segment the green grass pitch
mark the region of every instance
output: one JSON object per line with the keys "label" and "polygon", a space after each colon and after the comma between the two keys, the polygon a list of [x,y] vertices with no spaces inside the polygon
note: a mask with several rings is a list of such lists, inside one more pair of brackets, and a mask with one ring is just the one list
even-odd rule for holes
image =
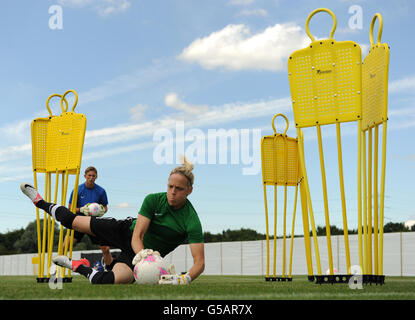
{"label": "green grass pitch", "polygon": [[189,286],[153,285],[138,286],[134,284],[128,285],[92,285],[83,277],[74,275],[72,283],[63,283],[61,288],[51,289],[48,283],[37,283],[34,276],[0,276],[0,300],[182,300],[314,300],[415,300],[415,277],[398,277],[386,276],[385,285],[363,285],[362,289],[351,290],[347,284],[317,284],[309,282],[305,276],[294,276],[292,282],[265,282],[264,277],[260,276],[201,276]]}

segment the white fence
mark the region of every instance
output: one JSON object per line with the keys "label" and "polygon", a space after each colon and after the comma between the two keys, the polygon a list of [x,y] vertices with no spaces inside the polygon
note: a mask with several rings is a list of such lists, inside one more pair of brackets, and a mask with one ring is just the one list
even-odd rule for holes
{"label": "white fence", "polygon": [[[258,241],[209,243],[205,244],[205,275],[266,275],[266,240]],[[415,232],[408,232],[404,233],[384,233],[384,274],[394,276],[415,276]],[[37,275],[37,265],[32,265],[32,258],[38,254],[21,254],[15,255],[0,256],[0,275]],[[188,245],[182,245],[164,258],[170,263],[175,264],[177,272],[188,271],[194,262]],[[304,238],[294,238],[293,264],[292,275],[307,275],[307,267],[305,255]],[[340,273],[347,273],[345,259],[345,253],[343,236],[332,236],[333,263]],[[318,241],[321,263],[323,274],[328,268],[328,259],[326,237],[319,237]],[[349,235],[349,239],[352,265],[358,265],[358,242],[357,235]],[[277,276],[282,274],[282,239],[277,239]],[[287,258],[286,273],[288,273],[289,253],[291,243],[289,237],[286,241]],[[270,270],[272,274],[273,239],[270,239],[270,251],[271,257]],[[73,259],[80,259],[81,251],[73,252]],[[314,274],[317,274],[314,256],[313,251],[313,266]]]}

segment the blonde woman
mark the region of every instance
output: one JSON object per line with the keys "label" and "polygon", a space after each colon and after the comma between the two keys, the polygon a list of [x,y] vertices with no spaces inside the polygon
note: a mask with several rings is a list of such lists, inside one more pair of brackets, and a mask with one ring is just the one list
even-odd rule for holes
{"label": "blonde woman", "polygon": [[204,270],[205,263],[203,234],[201,224],[198,216],[188,197],[192,193],[194,180],[193,165],[183,157],[182,165],[172,170],[169,176],[167,187],[167,192],[156,193],[146,196],[143,202],[137,218],[128,218],[124,220],[117,220],[113,218],[101,219],[94,217],[74,215],[65,207],[45,202],[33,186],[27,183],[21,183],[21,191],[29,197],[36,206],[44,210],[66,227],[93,236],[100,245],[116,247],[122,250],[120,256],[111,263],[108,271],[97,271],[90,267],[87,259],[71,260],[65,256],[58,256],[53,259],[55,264],[68,268],[87,277],[92,284],[127,284],[134,283],[133,268],[140,260],[157,251],[163,257],[183,243],[189,243],[191,253],[193,257],[194,264],[185,275],[170,274],[161,277],[160,284],[188,284],[199,276]]}

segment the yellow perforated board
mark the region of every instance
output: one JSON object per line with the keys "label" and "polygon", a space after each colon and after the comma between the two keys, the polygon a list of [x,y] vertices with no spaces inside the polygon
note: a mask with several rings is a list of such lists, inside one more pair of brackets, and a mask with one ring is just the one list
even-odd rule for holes
{"label": "yellow perforated board", "polygon": [[313,126],[318,124],[322,125],[340,122],[357,121],[361,116],[361,49],[358,44],[351,41],[338,42],[332,39],[311,42],[309,47],[295,52],[289,57],[288,64],[289,81],[296,127],[300,128]]}
{"label": "yellow perforated board", "polygon": [[77,114],[72,112],[68,112],[51,119],[48,125],[47,144],[46,171],[50,172],[80,168],[81,162],[84,139],[86,127],[86,117],[82,114]]}
{"label": "yellow perforated board", "polygon": [[[362,70],[362,85],[363,89],[362,104],[362,130],[366,130],[377,125],[382,123],[387,117],[388,82],[389,56],[389,46],[385,43],[381,44],[380,39],[381,39],[383,24],[381,14],[376,14],[372,20],[370,31],[370,37],[371,47],[369,52],[363,61]],[[377,43],[374,45],[373,36],[373,29],[375,21],[378,17],[379,21],[379,27]]]}
{"label": "yellow perforated board", "polygon": [[[67,171],[71,174],[75,174],[81,165],[84,140],[86,128],[86,119],[85,115],[74,112],[78,99],[77,94],[74,90],[67,90],[64,95],[54,94],[47,99],[46,105],[50,116],[46,118],[38,118],[33,120],[31,124],[32,150],[33,171],[37,172],[46,172]],[[60,97],[62,113],[60,116],[53,116],[48,102],[54,97]],[[68,103],[64,96],[71,92],[75,95],[75,101],[71,112],[67,112]]]}
{"label": "yellow perforated board", "polygon": [[298,147],[297,140],[280,134],[272,136],[264,136],[261,141],[261,151],[262,165],[263,183],[270,185],[284,185],[295,186],[298,182],[298,172],[299,168],[298,161]]}
{"label": "yellow perforated board", "polygon": [[[306,20],[305,29],[312,43],[306,48],[294,52],[288,59],[288,73],[295,123],[298,128],[352,121],[361,119],[361,49],[357,43],[350,41],[337,42],[333,37],[337,24],[337,19],[333,12],[326,8],[319,8],[310,13]],[[324,40],[316,40],[309,30],[309,23],[312,17],[318,12],[325,12],[331,15],[333,23],[329,38]]]}
{"label": "yellow perforated board", "polygon": [[46,172],[46,151],[47,129],[50,118],[37,118],[32,121],[31,126],[32,150],[32,160],[33,170],[37,172]]}

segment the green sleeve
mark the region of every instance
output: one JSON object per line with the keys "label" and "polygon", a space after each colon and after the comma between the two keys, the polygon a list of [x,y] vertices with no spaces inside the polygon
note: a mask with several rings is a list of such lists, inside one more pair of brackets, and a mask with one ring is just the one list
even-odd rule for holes
{"label": "green sleeve", "polygon": [[188,241],[189,245],[191,243],[203,243],[204,241],[204,237],[201,224],[201,223],[196,213],[190,220],[190,222],[187,227]]}
{"label": "green sleeve", "polygon": [[150,194],[145,197],[145,198],[139,211],[139,214],[144,216],[150,219],[152,219],[155,211],[156,211],[158,201],[157,200],[156,194]]}

